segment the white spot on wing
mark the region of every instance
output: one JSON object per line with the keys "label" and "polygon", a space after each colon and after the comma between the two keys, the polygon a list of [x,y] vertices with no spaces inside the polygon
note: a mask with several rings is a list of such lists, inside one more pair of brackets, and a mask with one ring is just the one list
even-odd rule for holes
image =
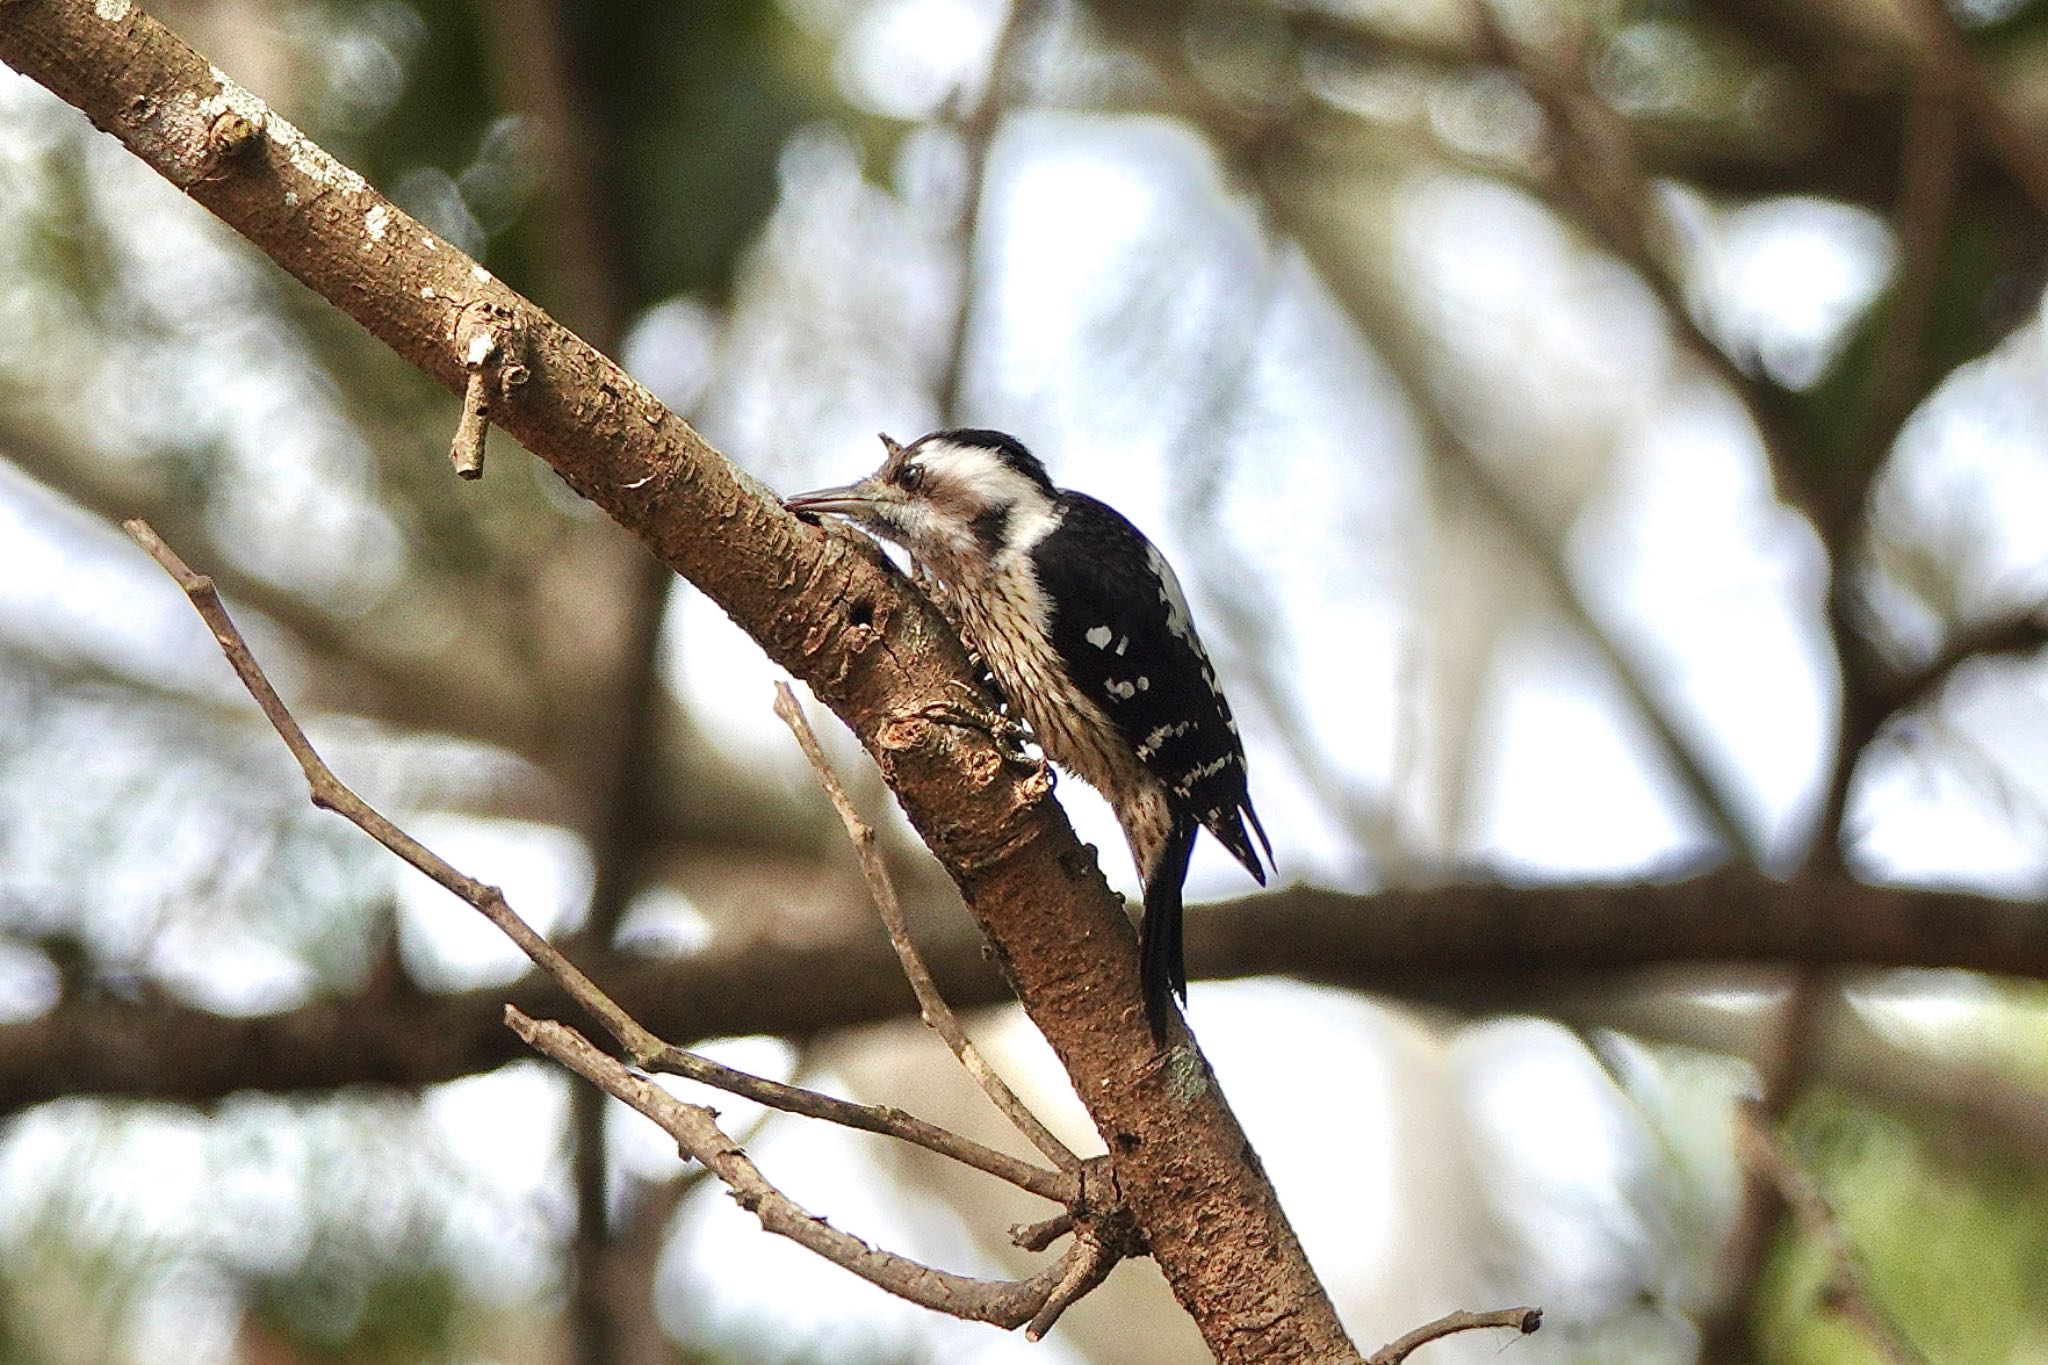
{"label": "white spot on wing", "polygon": [[1145,741],[1139,745],[1136,752],[1141,762],[1149,760],[1163,746],[1166,741],[1184,734],[1192,727],[1190,722],[1183,721],[1178,723],[1160,725],[1149,733]]}
{"label": "white spot on wing", "polygon": [[1087,632],[1084,637],[1088,643],[1099,649],[1107,647],[1113,633],[1107,625],[1095,627]]}

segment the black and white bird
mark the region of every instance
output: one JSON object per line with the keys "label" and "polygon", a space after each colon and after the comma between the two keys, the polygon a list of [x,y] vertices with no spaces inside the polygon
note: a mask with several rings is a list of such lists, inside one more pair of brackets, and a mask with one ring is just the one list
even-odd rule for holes
{"label": "black and white bird", "polygon": [[1250,802],[1243,745],[1174,573],[1156,547],[1121,514],[1091,496],[1055,487],[1041,462],[1012,436],[990,430],[950,428],[902,446],[883,435],[887,457],[877,472],[849,486],[814,491],[785,501],[792,512],[839,514],[908,550],[936,603],[993,674],[1011,708],[1027,723],[1047,757],[1105,795],[1119,819],[1145,888],[1140,960],[1147,1014],[1155,1037],[1163,1037],[1170,994],[1187,995],[1182,946],[1182,888],[1197,830],[1207,828],[1263,886],[1272,851]]}

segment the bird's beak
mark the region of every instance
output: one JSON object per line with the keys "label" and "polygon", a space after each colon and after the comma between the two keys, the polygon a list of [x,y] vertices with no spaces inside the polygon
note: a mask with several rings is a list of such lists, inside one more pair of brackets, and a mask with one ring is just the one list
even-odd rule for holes
{"label": "bird's beak", "polygon": [[858,484],[816,490],[787,498],[783,504],[788,511],[800,514],[827,514],[858,515],[869,511],[873,505],[873,498]]}

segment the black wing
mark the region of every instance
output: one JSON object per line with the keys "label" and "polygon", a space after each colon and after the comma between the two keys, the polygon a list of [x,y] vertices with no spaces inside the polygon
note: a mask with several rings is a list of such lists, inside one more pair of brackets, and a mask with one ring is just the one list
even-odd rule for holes
{"label": "black wing", "polygon": [[1262,885],[1266,872],[1247,832],[1246,820],[1272,855],[1250,804],[1243,750],[1231,714],[1170,567],[1152,544],[1120,513],[1085,494],[1060,493],[1061,521],[1031,551],[1034,569],[1052,604],[1050,635],[1075,687],[1100,706],[1146,767],[1172,791],[1177,814],[1209,829]]}

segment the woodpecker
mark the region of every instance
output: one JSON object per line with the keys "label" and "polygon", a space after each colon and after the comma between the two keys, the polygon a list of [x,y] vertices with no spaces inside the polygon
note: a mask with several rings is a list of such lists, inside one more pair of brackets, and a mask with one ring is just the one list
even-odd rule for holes
{"label": "woodpecker", "polygon": [[904,447],[884,434],[885,459],[878,471],[854,484],[793,496],[784,505],[798,514],[836,513],[906,549],[935,603],[993,675],[1012,711],[1026,722],[1047,757],[1106,796],[1115,811],[1144,886],[1140,973],[1148,1018],[1155,1039],[1163,1039],[1170,995],[1187,998],[1182,942],[1182,887],[1198,829],[1207,828],[1263,886],[1273,855],[1250,800],[1242,741],[1174,573],[1157,548],[1124,516],[1091,496],[1055,487],[1041,462],[1012,435],[964,427],[933,432]]}

